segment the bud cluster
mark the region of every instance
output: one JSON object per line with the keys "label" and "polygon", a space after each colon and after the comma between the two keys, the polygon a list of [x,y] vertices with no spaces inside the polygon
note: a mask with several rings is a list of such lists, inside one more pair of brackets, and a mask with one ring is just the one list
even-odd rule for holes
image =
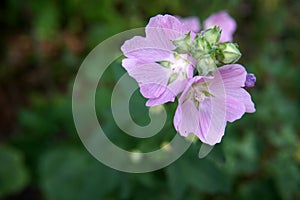
{"label": "bud cluster", "polygon": [[192,40],[190,32],[182,37],[172,41],[176,47],[175,51],[180,54],[188,54],[192,56],[197,62],[196,67],[198,74],[203,76],[210,75],[215,71],[217,67],[226,64],[231,64],[236,62],[242,56],[239,50],[237,44],[229,42],[219,43],[220,38],[222,30],[217,26],[212,28],[198,34]]}

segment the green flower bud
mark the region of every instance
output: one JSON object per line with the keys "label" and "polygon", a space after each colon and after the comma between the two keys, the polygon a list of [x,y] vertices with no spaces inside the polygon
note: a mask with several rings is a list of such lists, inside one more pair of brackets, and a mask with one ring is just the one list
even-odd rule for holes
{"label": "green flower bud", "polygon": [[199,59],[208,54],[211,48],[209,44],[201,35],[197,35],[193,44],[191,53],[192,55],[195,59]]}
{"label": "green flower bud", "polygon": [[204,38],[206,39],[209,44],[215,44],[219,42],[221,35],[222,30],[217,26],[212,27],[214,28],[208,29],[204,32]]}
{"label": "green flower bud", "polygon": [[184,36],[172,41],[173,43],[176,47],[175,51],[180,54],[189,53],[191,51],[191,47],[193,42],[191,39],[190,34],[190,32]]}
{"label": "green flower bud", "polygon": [[213,72],[215,71],[217,67],[215,62],[213,58],[209,55],[207,55],[198,60],[196,67],[197,71],[198,71],[199,75],[205,76],[208,75],[212,75],[212,71]]}
{"label": "green flower bud", "polygon": [[239,60],[239,59],[241,56],[241,54],[239,50],[237,45],[233,43],[230,42],[227,42],[219,44],[218,53],[217,55],[216,55],[219,61],[226,64],[234,63]]}

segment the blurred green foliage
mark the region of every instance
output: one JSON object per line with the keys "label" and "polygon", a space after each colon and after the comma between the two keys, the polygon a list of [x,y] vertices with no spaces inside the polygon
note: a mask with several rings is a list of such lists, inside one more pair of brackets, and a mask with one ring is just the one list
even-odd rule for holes
{"label": "blurred green foliage", "polygon": [[[1,25],[0,100],[1,115],[0,126],[0,199],[45,199],[49,200],[88,199],[252,199],[300,199],[300,103],[299,53],[300,35],[300,1],[292,0],[221,0],[209,1],[175,0],[171,1],[163,0],[144,1],[134,0],[102,0],[98,1],[68,0],[63,1],[7,0],[0,3],[0,21]],[[84,58],[99,42],[119,32],[132,28],[143,27],[152,15],[168,13],[181,16],[198,16],[202,21],[212,13],[225,9],[237,20],[238,26],[235,39],[244,55],[240,61],[249,71],[257,75],[257,86],[249,91],[256,105],[257,113],[247,114],[240,120],[232,124],[228,124],[222,143],[217,145],[208,157],[200,160],[197,156],[200,146],[200,142],[194,143],[181,158],[166,168],[155,172],[143,174],[127,174],[110,169],[97,161],[87,152],[81,143],[74,127],[71,110],[71,97],[72,85],[77,71]],[[175,105],[168,105],[168,122],[159,137],[143,140],[134,139],[122,133],[113,120],[110,108],[110,95],[117,80],[125,72],[118,62],[114,62],[101,80],[101,87],[97,94],[97,109],[99,121],[111,140],[123,148],[145,151],[158,148],[164,141],[168,141],[175,133],[171,123]],[[130,108],[133,119],[139,124],[143,125],[149,122],[145,101],[137,91],[132,98]]]}

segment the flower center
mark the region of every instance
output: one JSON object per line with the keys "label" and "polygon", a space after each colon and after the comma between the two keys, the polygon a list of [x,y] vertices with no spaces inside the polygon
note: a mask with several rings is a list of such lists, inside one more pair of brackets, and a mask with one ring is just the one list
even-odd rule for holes
{"label": "flower center", "polygon": [[187,57],[188,57],[187,54],[182,54],[174,53],[165,61],[158,62],[160,65],[169,69],[170,69],[169,81],[168,82],[169,84],[176,80],[183,80],[187,78],[188,76],[191,65],[190,62]]}
{"label": "flower center", "polygon": [[205,98],[206,97],[205,94],[201,91],[194,90],[194,94],[193,97],[194,101],[198,101],[199,103],[203,101]]}
{"label": "flower center", "polygon": [[188,71],[189,65],[190,67],[190,62],[187,58],[187,55],[174,53],[172,57],[171,56],[172,63],[170,67],[173,73],[180,75],[181,75],[180,78],[187,78]]}
{"label": "flower center", "polygon": [[207,85],[209,83],[195,83],[197,84],[193,84],[191,88],[186,97],[186,99],[189,99],[193,101],[196,108],[199,109],[199,104],[203,101],[208,97],[212,97],[213,96],[212,94],[208,92]]}

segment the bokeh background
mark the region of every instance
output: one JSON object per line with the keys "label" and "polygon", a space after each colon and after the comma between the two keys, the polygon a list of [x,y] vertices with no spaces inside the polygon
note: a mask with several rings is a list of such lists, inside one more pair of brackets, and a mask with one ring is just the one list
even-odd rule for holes
{"label": "bokeh background", "polygon": [[[101,0],[29,1],[7,0],[0,3],[1,62],[0,67],[0,198],[5,200],[26,199],[58,200],[95,199],[235,199],[300,199],[300,100],[300,68],[299,50],[300,38],[300,0],[216,0],[212,1],[188,0],[154,0],[150,1],[130,0]],[[197,155],[201,144],[197,142],[178,160],[162,170],[144,174],[129,174],[110,169],[93,158],[82,145],[74,126],[71,109],[71,95],[73,82],[78,69],[85,56],[98,44],[105,39],[124,30],[145,26],[151,16],[167,13],[182,16],[198,16],[202,22],[211,14],[221,10],[226,10],[236,19],[238,26],[234,39],[240,46],[243,57],[239,62],[247,67],[248,71],[257,74],[257,86],[249,90],[256,105],[257,113],[247,114],[240,120],[228,125],[221,144],[217,145],[210,155],[204,159],[199,159]],[[116,61],[105,73],[97,94],[97,109],[99,121],[110,139],[123,148],[130,150],[147,151],[158,148],[176,134],[172,126],[172,117],[175,109],[174,105],[165,105],[169,113],[167,125],[156,138],[140,140],[130,137],[121,132],[113,120],[110,108],[110,95],[114,85],[118,79],[125,71],[120,65],[120,61]],[[137,91],[132,98],[130,106],[132,118],[140,125],[149,123],[148,110],[144,105],[145,101]]]}

